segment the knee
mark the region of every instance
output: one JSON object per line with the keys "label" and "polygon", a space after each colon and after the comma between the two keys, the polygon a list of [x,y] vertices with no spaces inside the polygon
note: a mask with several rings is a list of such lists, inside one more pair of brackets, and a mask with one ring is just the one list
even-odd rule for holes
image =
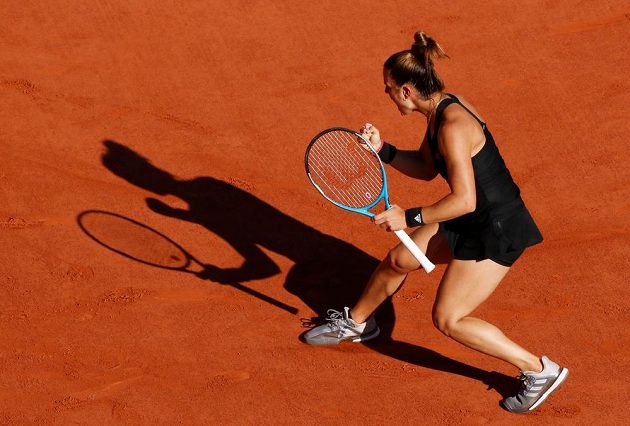
{"label": "knee", "polygon": [[454,330],[456,329],[459,318],[451,313],[442,311],[438,308],[434,308],[432,314],[432,320],[434,325],[440,332],[449,337],[453,334]]}
{"label": "knee", "polygon": [[390,269],[395,272],[399,274],[406,274],[418,268],[418,263],[414,258],[413,260],[408,258],[404,252],[403,254],[400,250],[393,249],[389,253],[385,261]]}

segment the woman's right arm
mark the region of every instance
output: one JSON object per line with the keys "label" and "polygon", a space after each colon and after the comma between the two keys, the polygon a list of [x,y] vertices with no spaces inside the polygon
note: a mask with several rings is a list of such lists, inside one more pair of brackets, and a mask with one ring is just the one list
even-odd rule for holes
{"label": "woman's right arm", "polygon": [[432,159],[427,137],[426,134],[419,150],[398,150],[394,158],[389,164],[393,168],[406,175],[413,178],[429,181],[436,177],[437,172]]}
{"label": "woman's right arm", "polygon": [[[419,150],[397,150],[393,160],[388,163],[393,168],[406,175],[413,178],[429,181],[436,177],[437,172],[432,159],[427,135],[426,133]],[[380,133],[376,127],[369,123],[365,123],[360,130],[361,133],[377,151],[380,150],[385,142],[381,140]]]}

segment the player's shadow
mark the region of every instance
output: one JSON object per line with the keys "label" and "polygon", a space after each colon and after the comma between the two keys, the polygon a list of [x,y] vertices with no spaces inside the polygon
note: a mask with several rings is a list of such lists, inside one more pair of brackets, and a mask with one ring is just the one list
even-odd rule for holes
{"label": "player's shadow", "polygon": [[[105,151],[102,157],[102,164],[113,173],[134,185],[158,195],[172,195],[187,203],[186,209],[172,207],[156,198],[146,198],[147,207],[156,213],[201,225],[230,244],[244,259],[242,264],[229,269],[210,268],[204,278],[223,283],[244,282],[266,278],[280,273],[278,266],[258,247],[263,247],[289,259],[295,264],[288,273],[284,286],[287,291],[297,296],[320,317],[311,319],[316,322],[325,316],[328,308],[341,310],[343,306],[352,306],[360,295],[366,282],[379,261],[351,244],[321,232],[289,216],[246,191],[222,180],[207,176],[188,180],[178,179],[169,173],[156,167],[138,153],[115,141],[104,140]],[[504,396],[513,388],[515,379],[498,373],[490,373],[453,360],[421,347],[392,340],[390,336],[396,319],[390,298],[376,312],[382,335],[370,347],[382,353],[423,367],[436,369],[473,378],[489,384]]]}

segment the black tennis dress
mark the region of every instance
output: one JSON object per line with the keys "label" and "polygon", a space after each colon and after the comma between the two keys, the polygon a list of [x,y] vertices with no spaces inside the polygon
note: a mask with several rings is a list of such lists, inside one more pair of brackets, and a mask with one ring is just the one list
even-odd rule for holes
{"label": "black tennis dress", "polygon": [[485,143],[481,150],[472,157],[476,192],[476,208],[473,212],[439,223],[440,230],[445,237],[455,259],[468,260],[477,260],[490,259],[504,266],[511,266],[526,248],[542,241],[542,235],[526,207],[520,195],[520,190],[513,180],[486,125],[453,95],[448,93],[449,97],[441,101],[435,113],[435,123],[433,136],[429,131],[429,143],[436,169],[444,179],[449,180],[445,162],[438,150],[438,134],[442,121],[444,109],[454,103],[459,104],[478,121],[484,131]]}

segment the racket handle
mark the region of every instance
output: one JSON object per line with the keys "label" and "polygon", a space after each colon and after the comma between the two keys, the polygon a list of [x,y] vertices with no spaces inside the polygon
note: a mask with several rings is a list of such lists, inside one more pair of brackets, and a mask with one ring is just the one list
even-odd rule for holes
{"label": "racket handle", "polygon": [[394,231],[396,235],[405,246],[419,262],[425,271],[429,274],[435,267],[435,266],[418,247],[415,243],[404,230],[397,230],[399,231]]}

